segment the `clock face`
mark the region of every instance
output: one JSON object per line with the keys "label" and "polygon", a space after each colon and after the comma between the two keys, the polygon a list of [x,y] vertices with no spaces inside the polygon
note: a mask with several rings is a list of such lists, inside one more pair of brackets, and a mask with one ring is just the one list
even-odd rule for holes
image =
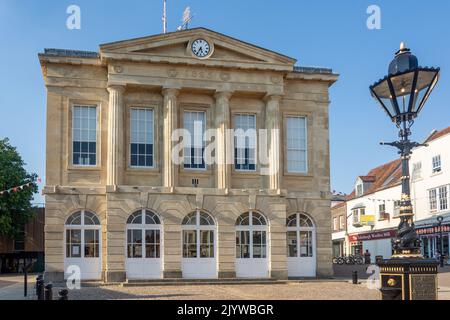
{"label": "clock face", "polygon": [[211,47],[207,41],[203,39],[198,39],[192,42],[192,51],[196,57],[203,58],[209,55],[211,51]]}

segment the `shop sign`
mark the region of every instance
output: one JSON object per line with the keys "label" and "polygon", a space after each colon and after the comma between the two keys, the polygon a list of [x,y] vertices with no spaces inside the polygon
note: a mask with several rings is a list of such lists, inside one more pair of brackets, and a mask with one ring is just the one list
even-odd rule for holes
{"label": "shop sign", "polygon": [[417,234],[422,235],[436,234],[441,232],[450,232],[450,224],[445,224],[447,225],[437,226],[432,226],[421,228],[417,228],[416,230]]}
{"label": "shop sign", "polygon": [[381,231],[368,233],[360,234],[349,235],[349,241],[351,242],[364,241],[377,240],[381,239],[392,238],[396,236],[396,230],[388,230],[386,231]]}
{"label": "shop sign", "polygon": [[375,216],[373,215],[361,215],[360,218],[360,224],[363,225],[373,225],[375,221]]}

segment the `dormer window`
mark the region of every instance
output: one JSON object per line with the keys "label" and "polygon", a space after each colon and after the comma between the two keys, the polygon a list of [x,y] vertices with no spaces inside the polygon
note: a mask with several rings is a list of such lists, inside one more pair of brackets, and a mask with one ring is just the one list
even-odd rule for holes
{"label": "dormer window", "polygon": [[360,183],[356,185],[356,196],[359,197],[363,196],[364,192],[363,187],[363,185],[364,184]]}

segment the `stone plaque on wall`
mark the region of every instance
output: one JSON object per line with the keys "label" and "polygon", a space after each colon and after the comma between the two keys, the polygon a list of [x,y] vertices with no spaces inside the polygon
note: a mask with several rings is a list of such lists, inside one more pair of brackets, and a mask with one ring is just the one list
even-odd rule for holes
{"label": "stone plaque on wall", "polygon": [[410,282],[411,290],[411,296],[412,300],[437,300],[437,275],[415,274],[410,275],[411,279],[411,284]]}

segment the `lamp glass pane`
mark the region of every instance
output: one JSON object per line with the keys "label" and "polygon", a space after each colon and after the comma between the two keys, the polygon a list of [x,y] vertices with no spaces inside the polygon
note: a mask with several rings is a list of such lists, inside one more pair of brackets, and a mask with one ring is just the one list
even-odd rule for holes
{"label": "lamp glass pane", "polygon": [[395,116],[396,114],[395,106],[394,106],[391,94],[387,80],[384,80],[376,86],[372,88],[373,91],[380,101],[383,107],[388,114],[391,118]]}
{"label": "lamp glass pane", "polygon": [[400,113],[407,113],[408,111],[412,91],[412,87],[414,79],[415,72],[408,72],[408,73],[397,76],[392,77],[391,80],[397,101],[398,106],[400,110]]}
{"label": "lamp glass pane", "polygon": [[426,95],[430,86],[434,87],[437,81],[437,77],[435,80],[434,78],[437,72],[438,71],[419,71],[416,89],[415,94],[415,98],[412,109],[412,112],[418,112],[420,107],[425,103],[427,98]]}

